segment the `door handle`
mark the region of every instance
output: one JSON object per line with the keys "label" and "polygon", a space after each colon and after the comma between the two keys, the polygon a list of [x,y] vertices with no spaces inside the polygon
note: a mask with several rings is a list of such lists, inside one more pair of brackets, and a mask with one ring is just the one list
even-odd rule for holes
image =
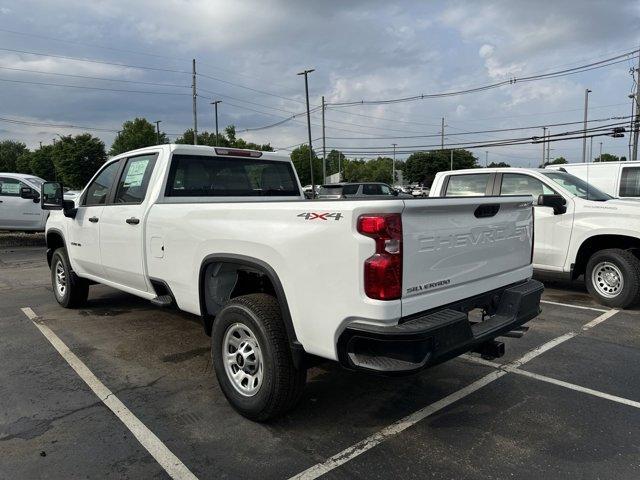
{"label": "door handle", "polygon": [[138,218],[132,217],[127,219],[126,218],[126,223],[133,225],[135,225],[139,224],[140,220]]}
{"label": "door handle", "polygon": [[88,220],[93,223],[97,223],[99,220],[99,218],[94,216],[92,218],[91,216]]}

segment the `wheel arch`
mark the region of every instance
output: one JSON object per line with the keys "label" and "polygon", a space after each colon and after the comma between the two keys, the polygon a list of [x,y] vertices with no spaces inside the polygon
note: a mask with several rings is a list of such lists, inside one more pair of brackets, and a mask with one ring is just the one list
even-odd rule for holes
{"label": "wheel arch", "polygon": [[208,294],[207,284],[209,280],[207,273],[217,268],[216,275],[220,272],[226,274],[227,278],[223,280],[213,288],[220,289],[218,298],[225,298],[233,292],[237,285],[239,272],[254,272],[265,277],[269,281],[279,305],[290,345],[300,350],[301,346],[297,339],[285,292],[278,275],[270,265],[259,259],[237,254],[212,254],[207,256],[202,260],[199,273],[199,298],[201,314],[204,319],[205,331],[210,334],[216,311],[211,311],[212,304],[207,302]]}
{"label": "wheel arch", "polygon": [[45,238],[47,250],[47,262],[50,268],[52,257],[54,252],[57,248],[66,247],[64,236],[61,230],[54,228],[47,230]]}
{"label": "wheel arch", "polygon": [[640,251],[640,238],[628,235],[618,234],[599,234],[588,237],[584,240],[578,249],[574,263],[571,272],[571,279],[575,279],[585,273],[586,267],[590,257],[596,252],[602,250],[612,248],[617,248],[625,250],[632,250],[635,255],[639,257]]}

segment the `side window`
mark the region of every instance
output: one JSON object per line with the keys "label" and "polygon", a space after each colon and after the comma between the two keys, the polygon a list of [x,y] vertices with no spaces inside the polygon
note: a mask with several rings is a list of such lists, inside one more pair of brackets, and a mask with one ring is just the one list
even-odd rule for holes
{"label": "side window", "polygon": [[144,200],[157,154],[150,154],[128,158],[119,181],[115,198],[115,204],[139,204]]}
{"label": "side window", "polygon": [[353,195],[357,194],[358,189],[359,185],[355,184],[357,185],[347,185],[343,186],[342,193],[344,195]]}
{"label": "side window", "polygon": [[623,167],[622,169],[619,193],[620,197],[640,197],[640,167]]}
{"label": "side window", "polygon": [[87,206],[103,205],[105,204],[119,167],[121,161],[117,161],[110,164],[103,169],[88,187],[82,205]]}
{"label": "side window", "polygon": [[0,196],[9,196],[20,197],[20,188],[26,185],[16,179],[4,177],[0,177]]}
{"label": "side window", "polygon": [[451,175],[449,178],[446,189],[445,196],[485,196],[488,182],[490,177],[490,173],[482,173],[478,174]]}
{"label": "side window", "polygon": [[505,173],[502,177],[502,182],[500,191],[500,195],[532,195],[534,199],[534,203],[537,203],[538,196],[542,194],[552,194],[556,193],[544,183],[536,178],[529,175],[509,173]]}
{"label": "side window", "polygon": [[382,190],[381,185],[375,184],[366,184],[364,185],[363,186],[363,195],[382,195]]}

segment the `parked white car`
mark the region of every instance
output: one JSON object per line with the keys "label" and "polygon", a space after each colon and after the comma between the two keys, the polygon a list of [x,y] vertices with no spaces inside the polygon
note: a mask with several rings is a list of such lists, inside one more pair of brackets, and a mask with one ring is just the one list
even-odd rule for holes
{"label": "parked white car", "polygon": [[49,212],[40,209],[40,189],[45,180],[32,175],[13,173],[0,173],[0,230],[21,231],[44,231]]}
{"label": "parked white car", "polygon": [[640,293],[640,212],[638,202],[615,199],[579,178],[568,173],[552,169],[490,168],[441,172],[437,173],[430,195],[451,197],[458,196],[479,198],[489,195],[532,195],[535,203],[535,245],[533,257],[533,268],[541,274],[564,277],[573,280],[584,274],[586,286],[590,294],[603,305],[625,309],[638,301]]}
{"label": "parked white car", "polygon": [[550,165],[545,168],[564,171],[580,178],[589,184],[612,196],[631,200],[640,199],[640,161],[629,161],[627,162],[607,162],[581,163]]}
{"label": "parked white car", "polygon": [[[290,157],[276,153],[185,145],[162,145],[126,153],[109,160],[87,185],[74,205],[62,198],[63,185],[49,181],[43,187],[43,207],[54,210],[47,224],[46,236],[54,296],[63,307],[81,306],[87,298],[90,282],[98,282],[147,299],[160,306],[172,305],[202,317],[205,331],[212,336],[212,362],[222,391],[239,413],[256,420],[266,420],[293,407],[305,383],[308,354],[340,362],[345,368],[388,373],[414,372],[472,350],[491,358],[502,355],[505,346],[494,339],[515,330],[538,314],[542,284],[532,279],[533,207],[529,196],[477,199],[385,199],[305,200]],[[471,324],[466,313],[474,308],[484,308],[484,321]]]}
{"label": "parked white car", "polygon": [[425,197],[429,196],[430,190],[428,187],[420,186],[416,186],[418,187],[413,187],[411,194],[415,197]]}

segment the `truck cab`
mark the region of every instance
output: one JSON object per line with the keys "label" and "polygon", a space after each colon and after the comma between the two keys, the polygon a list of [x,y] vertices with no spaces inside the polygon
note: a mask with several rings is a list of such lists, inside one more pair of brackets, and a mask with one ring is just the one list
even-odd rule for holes
{"label": "truck cab", "polygon": [[0,172],[0,230],[24,231],[31,232],[44,231],[48,213],[40,208],[40,189],[45,180],[33,175]]}
{"label": "truck cab", "polygon": [[436,175],[431,191],[431,196],[450,197],[476,195],[532,195],[535,206],[535,239],[533,257],[533,267],[540,276],[560,277],[573,280],[583,275],[588,292],[602,304],[613,307],[626,308],[636,303],[640,295],[640,213],[637,202],[616,199],[583,180],[566,172],[550,169],[500,168],[483,168],[440,172]]}

